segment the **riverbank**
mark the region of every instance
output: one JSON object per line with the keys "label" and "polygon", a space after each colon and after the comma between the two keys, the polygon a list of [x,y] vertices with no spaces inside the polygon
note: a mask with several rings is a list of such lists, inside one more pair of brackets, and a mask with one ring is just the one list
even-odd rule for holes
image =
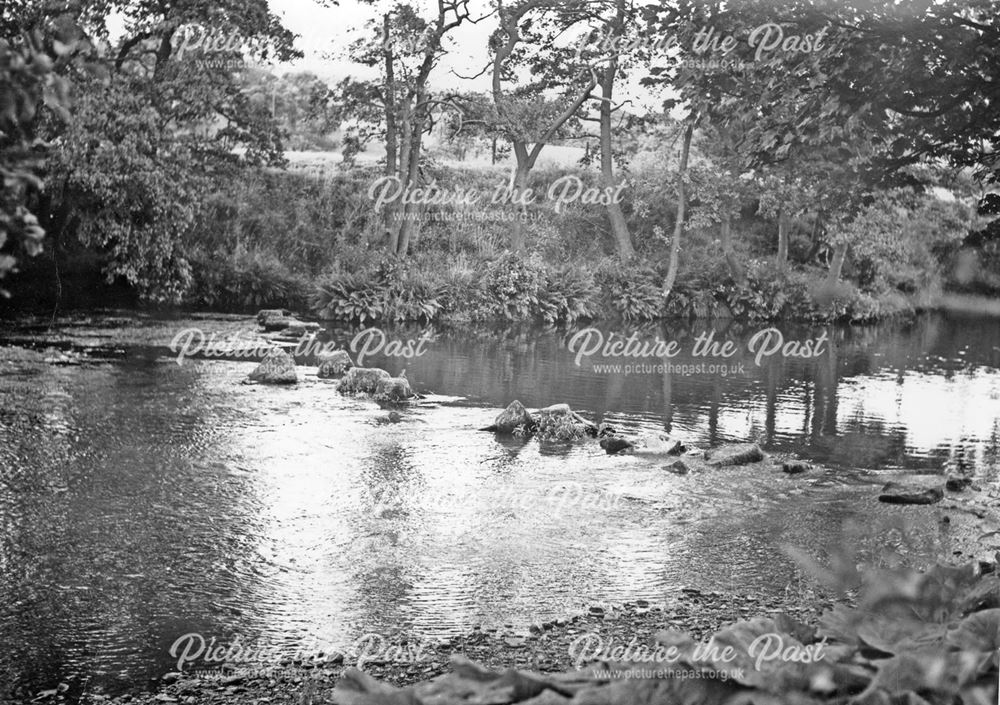
{"label": "riverbank", "polygon": [[[832,600],[803,587],[789,591],[786,601],[766,601],[751,595],[704,593],[692,588],[680,588],[663,604],[651,604],[644,601],[591,607],[586,612],[517,630],[512,626],[482,628],[427,649],[413,649],[419,656],[417,660],[374,658],[362,664],[364,672],[378,680],[396,686],[412,685],[453,671],[452,658],[463,657],[492,670],[512,668],[540,673],[558,673],[573,670],[575,655],[599,645],[604,648],[653,646],[655,633],[669,629],[685,632],[697,640],[706,640],[727,625],[756,616],[787,614],[805,623],[814,623],[821,612],[833,604]],[[99,693],[89,693],[80,700],[81,704],[103,702],[155,705],[166,702],[199,705],[203,703],[334,703],[333,689],[347,670],[359,664],[347,654],[324,654],[315,658],[210,673],[200,678],[168,673],[151,692],[124,694],[110,699]]]}

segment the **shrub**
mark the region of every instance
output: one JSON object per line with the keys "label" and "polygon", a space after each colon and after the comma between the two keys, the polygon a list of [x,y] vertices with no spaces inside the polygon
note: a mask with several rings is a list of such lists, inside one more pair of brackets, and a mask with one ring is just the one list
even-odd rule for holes
{"label": "shrub", "polygon": [[598,272],[598,281],[605,297],[606,310],[613,310],[626,321],[655,320],[664,317],[664,303],[660,283],[662,279],[653,268],[623,264],[616,262]]}
{"label": "shrub", "polygon": [[538,293],[540,317],[547,323],[574,323],[582,319],[591,319],[596,317],[599,310],[597,300],[597,287],[592,272],[588,269],[573,265],[567,265],[547,272],[545,285]]}
{"label": "shrub", "polygon": [[263,308],[277,308],[300,309],[306,305],[308,286],[302,276],[293,273],[274,254],[255,251],[250,253],[238,251],[232,255],[220,257],[196,256],[192,261],[193,284],[186,296],[186,303],[191,306],[242,312],[254,311]]}
{"label": "shrub", "polygon": [[364,324],[369,321],[430,321],[435,319],[442,310],[444,300],[440,290],[421,275],[396,259],[385,258],[373,269],[352,274],[340,273],[331,275],[316,288],[311,304],[312,308],[320,318],[327,320],[347,320]]}
{"label": "shrub", "polygon": [[768,321],[783,317],[805,319],[814,318],[815,308],[809,295],[807,279],[804,275],[781,269],[768,262],[752,259],[747,269],[747,283],[743,286],[733,283],[722,285],[718,288],[718,295],[734,317],[751,320]]}
{"label": "shrub", "polygon": [[475,317],[482,319],[496,319],[510,321],[520,321],[534,318],[540,310],[539,296],[545,282],[545,272],[543,266],[536,260],[511,253],[505,253],[487,266],[477,298],[479,305],[474,309]]}
{"label": "shrub", "polygon": [[345,320],[363,323],[382,319],[384,293],[379,284],[369,273],[362,273],[334,275],[325,282],[318,285],[310,307],[323,320]]}
{"label": "shrub", "polygon": [[686,282],[675,285],[668,298],[665,307],[665,315],[672,318],[682,318],[686,319],[718,317],[726,315],[725,307],[721,304],[720,292],[713,286],[700,286]]}

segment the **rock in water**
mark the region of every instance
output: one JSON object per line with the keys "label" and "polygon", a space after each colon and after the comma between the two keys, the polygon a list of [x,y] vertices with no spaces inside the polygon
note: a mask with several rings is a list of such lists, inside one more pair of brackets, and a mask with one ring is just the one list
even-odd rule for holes
{"label": "rock in water", "polygon": [[289,337],[299,338],[306,335],[319,332],[321,328],[319,324],[314,322],[306,322],[293,318],[287,320],[287,324],[281,332],[285,335]]}
{"label": "rock in water", "polygon": [[293,325],[297,324],[306,325],[286,310],[282,309],[277,309],[273,310],[263,310],[259,312],[257,317],[258,323],[265,331],[283,331]]}
{"label": "rock in water", "polygon": [[507,408],[496,417],[494,424],[481,430],[493,431],[497,433],[510,434],[520,429],[529,434],[534,428],[536,423],[534,418],[518,400],[514,400],[509,404]]}
{"label": "rock in water", "polygon": [[268,353],[257,367],[249,376],[250,381],[268,384],[295,384],[298,380],[295,363],[291,355],[281,349],[275,348]]}
{"label": "rock in water", "polygon": [[782,471],[788,474],[798,474],[803,473],[812,469],[811,465],[807,463],[796,461],[786,462],[782,464]]}
{"label": "rock in water", "polygon": [[971,478],[957,475],[951,475],[946,478],[946,489],[951,492],[960,492],[971,485],[972,481]]}
{"label": "rock in water", "polygon": [[261,327],[265,327],[265,323],[268,319],[275,318],[290,318],[294,315],[288,309],[262,309],[257,313],[256,320]]}
{"label": "rock in water", "polygon": [[588,436],[597,436],[597,427],[572,411],[568,404],[554,404],[537,411],[537,433],[542,439],[557,440],[573,440]]}
{"label": "rock in water", "polygon": [[615,427],[609,424],[602,422],[598,427],[598,432],[597,434],[599,438],[611,437],[616,435],[617,431]]}
{"label": "rock in water", "polygon": [[415,396],[406,377],[388,377],[378,381],[374,395],[377,401],[394,402],[402,402]]}
{"label": "rock in water", "polygon": [[605,450],[607,454],[614,454],[626,452],[634,447],[632,443],[625,438],[612,436],[603,438],[599,441],[599,445]]}
{"label": "rock in water", "polygon": [[343,377],[338,386],[338,391],[345,394],[355,394],[360,393],[375,394],[381,381],[391,379],[390,373],[378,368],[371,368],[351,367]]}
{"label": "rock in water", "polygon": [[707,455],[708,464],[718,467],[740,465],[758,462],[764,459],[764,453],[756,443],[748,444],[730,444],[711,450]]}
{"label": "rock in water", "polygon": [[689,473],[690,469],[684,461],[678,458],[663,466],[663,469],[675,474],[684,475]]}
{"label": "rock in water", "polygon": [[353,362],[346,350],[336,350],[331,353],[323,354],[318,357],[317,362],[319,367],[318,374],[318,378],[338,378],[344,375],[347,371],[353,367]]}
{"label": "rock in water", "polygon": [[641,436],[635,443],[633,452],[637,455],[645,456],[653,458],[667,456],[675,456],[680,455],[686,451],[686,448],[682,442],[663,434]]}
{"label": "rock in water", "polygon": [[680,441],[673,438],[668,445],[666,452],[670,455],[680,455],[686,452],[687,450],[686,446]]}
{"label": "rock in water", "polygon": [[943,499],[944,493],[940,487],[932,487],[917,485],[911,485],[895,482],[887,482],[879,496],[879,501],[892,504],[912,504],[923,505],[936,503]]}

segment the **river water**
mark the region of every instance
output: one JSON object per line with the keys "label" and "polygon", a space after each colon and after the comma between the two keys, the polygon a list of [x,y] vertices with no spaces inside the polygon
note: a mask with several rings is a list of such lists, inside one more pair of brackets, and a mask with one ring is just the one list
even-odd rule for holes
{"label": "river water", "polygon": [[[253,362],[209,359],[174,360],[162,346],[163,332],[204,322],[156,322],[157,344],[123,344],[124,357],[76,366],[2,364],[0,371],[0,666],[7,683],[46,686],[84,675],[108,685],[139,683],[172,669],[171,644],[184,633],[264,643],[289,653],[308,643],[334,648],[368,632],[438,640],[483,623],[525,625],[600,603],[663,599],[683,587],[767,596],[794,590],[804,578],[781,548],[790,544],[821,556],[852,525],[868,552],[888,546],[925,558],[950,549],[932,508],[903,509],[877,503],[877,486],[898,473],[941,474],[945,467],[972,474],[981,484],[996,485],[1000,444],[1000,324],[997,319],[930,315],[913,322],[860,327],[780,328],[787,342],[828,337],[819,357],[802,359],[775,354],[757,360],[747,347],[761,327],[715,324],[641,329],[639,339],[676,341],[681,354],[669,360],[581,355],[565,331],[434,332],[419,358],[374,356],[364,362],[406,374],[425,399],[395,423],[372,401],[341,397],[311,369],[294,389],[242,385]],[[667,431],[694,447],[752,439],[771,452],[797,454],[826,468],[796,478],[738,467],[679,477],[640,457],[607,456],[594,441],[568,444],[502,439],[480,431],[513,398],[532,408],[560,402],[633,435]],[[738,350],[730,359],[691,356],[694,338],[709,331]],[[631,334],[620,326],[596,324],[601,336]],[[331,337],[347,347],[357,330],[336,330]],[[401,328],[389,337],[415,339],[426,331]]]}

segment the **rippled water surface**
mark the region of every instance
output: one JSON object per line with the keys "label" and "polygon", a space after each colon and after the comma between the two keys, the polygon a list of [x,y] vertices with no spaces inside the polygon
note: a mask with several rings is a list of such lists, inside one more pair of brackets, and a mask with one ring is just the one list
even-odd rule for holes
{"label": "rippled water surface", "polygon": [[[682,587],[778,595],[800,578],[779,547],[789,543],[816,551],[838,540],[845,521],[860,521],[874,546],[904,510],[877,503],[873,487],[901,470],[939,474],[945,466],[967,470],[984,483],[995,483],[1000,439],[1000,327],[996,319],[931,316],[910,324],[885,324],[867,328],[782,329],[788,341],[827,333],[832,343],[816,360],[766,358],[757,366],[745,343],[758,329],[716,326],[716,338],[740,343],[725,375],[688,369],[616,372],[594,364],[665,361],[576,358],[564,332],[437,333],[422,358],[369,360],[406,375],[427,398],[393,424],[374,402],[341,397],[308,366],[294,389],[242,385],[251,362],[196,359],[179,364],[155,347],[131,347],[124,358],[72,367],[7,365],[0,372],[0,665],[18,681],[51,685],[77,674],[141,682],[170,669],[169,645],[185,632],[249,638],[291,649],[304,642],[343,644],[366,631],[440,638],[485,622],[525,624],[603,601],[658,600]],[[608,456],[592,441],[569,445],[498,439],[479,430],[515,397],[531,408],[562,401],[589,417],[637,434],[667,430],[697,448],[730,440],[755,440],[772,452],[797,453],[830,469],[794,479],[739,467],[677,477],[644,458]],[[949,547],[930,511],[913,523],[907,541],[931,554]],[[677,339],[684,352],[672,364],[698,364],[689,353],[694,337],[705,328],[641,330],[641,338]],[[336,331],[333,338],[346,344],[355,331]]]}

